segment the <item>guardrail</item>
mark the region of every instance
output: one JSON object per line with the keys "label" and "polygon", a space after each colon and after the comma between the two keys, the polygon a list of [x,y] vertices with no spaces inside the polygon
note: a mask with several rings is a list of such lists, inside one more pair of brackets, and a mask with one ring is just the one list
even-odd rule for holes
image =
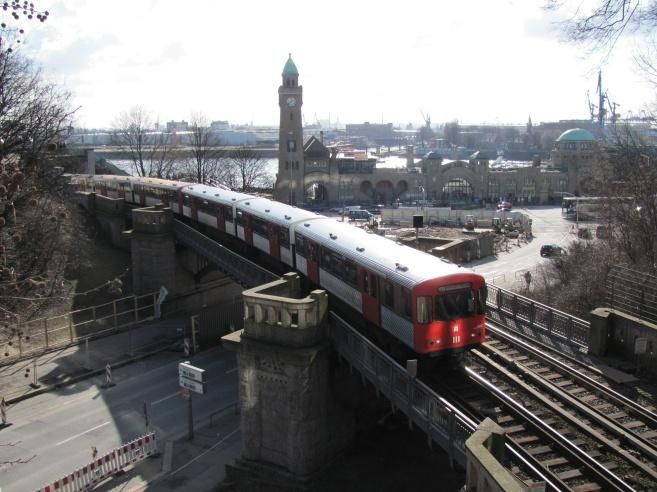
{"label": "guardrail", "polygon": [[150,433],[123,445],[98,458],[94,457],[90,463],[59,479],[52,482],[37,490],[37,492],[80,492],[93,489],[99,483],[111,477],[125,468],[158,452],[155,433]]}
{"label": "guardrail", "polygon": [[10,329],[6,340],[0,342],[0,364],[12,362],[24,357],[29,357],[41,352],[66,346],[85,340],[93,339],[153,318],[157,293],[151,293],[139,296],[128,296],[103,304],[82,309],[51,317],[46,317],[28,321],[15,320],[14,326]]}
{"label": "guardrail", "polygon": [[329,312],[329,334],[339,354],[361,373],[361,375],[372,383],[376,390],[386,396],[393,406],[406,414],[409,420],[427,434],[429,440],[437,443],[457,463],[462,467],[466,467],[466,453],[465,442],[475,430],[477,424],[466,416],[420,381],[408,375],[404,368],[351,327],[334,312]]}
{"label": "guardrail", "polygon": [[280,279],[279,276],[273,274],[267,270],[237,254],[191,227],[178,220],[174,220],[174,232],[177,240],[198,253],[214,264],[229,276],[245,286],[252,287]]}
{"label": "guardrail", "polygon": [[515,293],[503,289],[494,285],[488,284],[487,306],[494,311],[508,315],[529,328],[540,330],[551,337],[555,337],[570,344],[583,351],[588,351],[588,344],[590,328],[590,323]]}

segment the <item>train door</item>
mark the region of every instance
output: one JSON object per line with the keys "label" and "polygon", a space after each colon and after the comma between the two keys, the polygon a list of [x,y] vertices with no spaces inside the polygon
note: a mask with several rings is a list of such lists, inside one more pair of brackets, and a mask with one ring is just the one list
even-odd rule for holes
{"label": "train door", "polygon": [[139,201],[140,205],[145,206],[146,206],[146,191],[144,186],[143,185],[139,185],[138,189],[139,197]]}
{"label": "train door", "polygon": [[190,203],[191,211],[191,216],[192,220],[198,222],[198,207],[199,201],[200,200],[195,197],[191,197]]}
{"label": "train door", "polygon": [[107,197],[108,195],[108,188],[106,184],[107,183],[102,182],[100,188],[101,195]]}
{"label": "train door", "polygon": [[317,285],[319,285],[319,245],[307,239],[306,238],[307,266],[307,273],[308,277],[311,281]]}
{"label": "train door", "polygon": [[380,295],[379,286],[380,280],[379,276],[365,269],[360,269],[360,284],[362,296],[362,309],[364,317],[375,324],[375,325],[380,326]]}
{"label": "train door", "polygon": [[219,204],[216,204],[217,212],[216,214],[217,218],[217,227],[219,231],[224,231],[225,233],[225,219],[224,206]]}
{"label": "train door", "polygon": [[250,245],[253,245],[253,232],[251,220],[251,216],[247,213],[243,213],[244,227],[244,234],[245,242]]}
{"label": "train door", "polygon": [[280,258],[279,235],[279,226],[274,224],[269,223],[268,226],[269,243],[270,249],[270,255],[277,260],[281,259]]}
{"label": "train door", "polygon": [[122,199],[125,199],[125,183],[119,183],[118,193],[118,197]]}

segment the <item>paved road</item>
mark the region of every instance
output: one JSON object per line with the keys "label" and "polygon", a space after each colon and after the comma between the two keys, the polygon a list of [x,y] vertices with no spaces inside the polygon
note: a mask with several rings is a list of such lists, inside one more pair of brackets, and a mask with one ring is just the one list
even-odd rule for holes
{"label": "paved road", "polygon": [[527,243],[520,242],[520,247],[515,246],[516,240],[510,240],[511,247],[509,253],[503,252],[498,253],[497,258],[493,257],[486,258],[468,264],[469,267],[485,276],[487,280],[506,288],[512,288],[526,270],[535,270],[537,266],[551,260],[540,257],[540,247],[544,244],[558,244],[566,247],[575,237],[571,231],[572,223],[561,216],[561,207],[537,207],[528,209],[518,209],[532,218],[533,239]]}
{"label": "paved road", "polygon": [[[86,380],[84,390],[73,386],[31,398],[13,405],[10,409],[11,426],[0,429],[0,489],[5,492],[33,490],[87,463],[90,459],[90,448],[96,446],[100,455],[146,432],[143,408],[146,401],[150,420],[150,430],[156,430],[160,444],[184,436],[187,430],[187,402],[180,397],[177,366],[181,359],[179,354],[166,352],[113,371],[113,380],[117,385],[107,389],[101,388],[104,378],[100,375],[91,382]],[[209,383],[208,394],[193,397],[195,425],[207,424],[211,413],[237,400],[237,372],[234,354],[217,347],[199,354],[191,359],[193,364],[206,369]]]}

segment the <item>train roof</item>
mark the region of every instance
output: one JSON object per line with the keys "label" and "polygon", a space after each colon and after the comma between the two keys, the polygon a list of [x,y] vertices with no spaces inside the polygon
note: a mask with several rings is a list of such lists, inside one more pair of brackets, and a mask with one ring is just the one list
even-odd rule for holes
{"label": "train roof", "polygon": [[409,288],[420,282],[447,275],[473,272],[448,261],[400,244],[376,234],[367,233],[363,229],[329,218],[305,222],[295,225],[295,231],[367,267],[388,279],[395,280],[402,285]]}
{"label": "train roof", "polygon": [[251,200],[243,201],[237,204],[238,208],[247,212],[255,216],[279,225],[289,225],[299,221],[323,218],[322,216],[312,212],[276,201],[265,198],[252,196]]}
{"label": "train roof", "polygon": [[213,201],[231,205],[236,202],[250,198],[254,198],[252,195],[207,185],[200,184],[188,183],[186,188],[182,191],[189,195]]}
{"label": "train roof", "polygon": [[192,184],[187,182],[167,180],[158,178],[135,176],[113,175],[89,175],[86,177],[118,182],[130,182],[146,186],[150,185],[172,189],[177,189],[183,186],[188,186]]}

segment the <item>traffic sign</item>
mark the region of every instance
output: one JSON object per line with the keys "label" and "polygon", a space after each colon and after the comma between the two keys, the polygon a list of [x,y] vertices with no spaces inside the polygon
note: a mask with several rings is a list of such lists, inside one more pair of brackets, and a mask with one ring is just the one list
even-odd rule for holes
{"label": "traffic sign", "polygon": [[183,388],[194,392],[200,394],[205,394],[205,384],[200,382],[189,379],[181,375],[179,378],[179,385]]}
{"label": "traffic sign", "polygon": [[201,383],[204,383],[206,380],[205,374],[205,370],[191,365],[188,360],[185,362],[179,363],[179,376]]}

